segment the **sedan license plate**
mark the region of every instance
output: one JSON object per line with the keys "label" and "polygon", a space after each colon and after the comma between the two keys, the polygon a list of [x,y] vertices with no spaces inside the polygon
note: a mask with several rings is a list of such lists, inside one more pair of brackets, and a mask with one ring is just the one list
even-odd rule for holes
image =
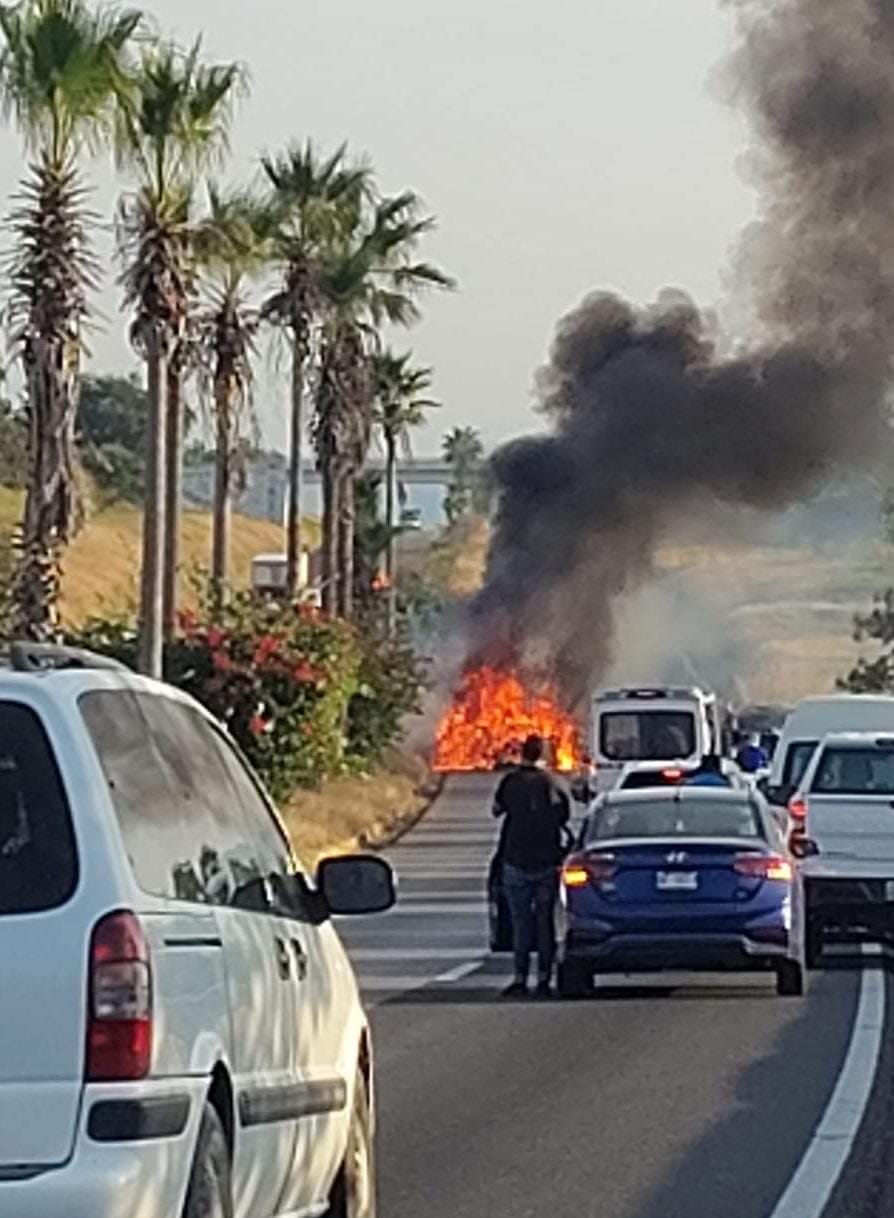
{"label": "sedan license plate", "polygon": [[698,872],[658,872],[656,876],[656,888],[660,891],[695,891],[698,887]]}

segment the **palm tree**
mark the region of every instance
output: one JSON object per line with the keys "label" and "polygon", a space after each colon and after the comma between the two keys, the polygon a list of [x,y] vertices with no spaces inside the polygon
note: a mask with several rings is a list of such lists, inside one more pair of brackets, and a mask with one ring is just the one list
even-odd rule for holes
{"label": "palm tree", "polygon": [[[237,64],[207,66],[201,63],[199,41],[186,54],[168,43],[148,48],[120,109],[118,161],[136,177],[137,190],[123,200],[119,211],[119,247],[124,266],[122,278],[126,303],[134,312],[130,341],[147,365],[149,407],[148,450],[142,560],[140,666],[146,673],[161,675],[165,515],[166,434],[182,435],[182,419],[166,423],[167,369],[173,351],[184,336],[195,293],[191,255],[191,207],[195,181],[201,172],[218,161],[226,151],[233,103],[246,77]],[[175,483],[179,481],[179,469],[171,472]]]}
{"label": "palm tree", "polygon": [[205,299],[198,326],[202,364],[211,388],[216,428],[215,480],[213,505],[212,578],[217,597],[223,597],[229,573],[230,526],[233,460],[243,421],[250,407],[259,312],[247,299],[247,287],[267,267],[271,248],[271,213],[251,191],[241,190],[223,194],[212,186],[209,190],[210,212],[197,229],[195,243],[197,262],[203,274]]}
{"label": "palm tree", "polygon": [[395,512],[397,484],[396,473],[398,447],[402,448],[406,456],[410,455],[409,429],[421,425],[427,409],[436,407],[440,404],[425,395],[432,387],[432,368],[412,367],[410,352],[399,356],[388,349],[376,356],[374,363],[376,402],[375,420],[383,439],[386,461],[385,484],[385,521],[387,532],[385,552],[385,573],[387,585],[387,620],[389,634],[393,633],[396,623],[396,527]]}
{"label": "palm tree", "polygon": [[436,267],[411,259],[422,237],[434,228],[434,217],[420,215],[420,199],[410,191],[378,202],[371,210],[360,208],[344,224],[323,266],[320,282],[325,303],[325,319],[322,331],[321,371],[315,423],[315,435],[324,491],[323,532],[323,571],[324,597],[328,607],[349,617],[352,611],[353,581],[354,482],[364,463],[371,436],[375,395],[374,357],[379,351],[378,331],[384,324],[408,326],[419,319],[418,294],[427,287],[453,288],[453,280]]}
{"label": "palm tree", "polygon": [[452,481],[444,501],[444,508],[449,524],[453,524],[470,511],[481,480],[484,455],[484,447],[478,430],[472,426],[454,428],[443,438],[442,451],[446,463],[452,467],[453,473]]}
{"label": "palm tree", "polygon": [[77,479],[74,441],[78,388],[89,293],[95,282],[96,266],[90,247],[94,216],[84,206],[86,192],[77,163],[84,152],[94,150],[110,130],[115,92],[123,77],[128,48],[142,15],[108,8],[94,12],[80,0],[25,0],[16,6],[0,6],[0,33],[5,41],[0,58],[0,96],[5,114],[17,122],[32,162],[10,221],[17,241],[7,264],[15,339],[24,372],[29,422],[29,465],[16,592],[17,631],[38,641],[55,634],[61,553],[80,523],[82,514]]}
{"label": "palm tree", "polygon": [[289,459],[287,522],[287,596],[296,596],[301,557],[301,524],[304,405],[313,345],[313,330],[323,303],[320,283],[321,261],[338,232],[356,215],[371,185],[368,167],[348,164],[345,145],[326,158],[321,158],[310,141],[303,146],[293,146],[281,155],[262,159],[262,167],[271,195],[271,203],[277,217],[273,255],[280,282],[263,305],[262,316],[288,336],[291,366]]}

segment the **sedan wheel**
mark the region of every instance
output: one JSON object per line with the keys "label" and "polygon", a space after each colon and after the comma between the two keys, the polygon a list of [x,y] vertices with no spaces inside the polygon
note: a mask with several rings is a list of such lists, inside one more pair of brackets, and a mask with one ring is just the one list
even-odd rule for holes
{"label": "sedan wheel", "polygon": [[791,960],[781,961],[777,966],[777,992],[778,996],[799,997],[804,994],[805,987],[804,970],[799,962]]}
{"label": "sedan wheel", "polygon": [[558,966],[557,986],[560,997],[564,999],[575,999],[584,998],[593,992],[593,973],[591,967],[587,962],[573,959],[567,959]]}

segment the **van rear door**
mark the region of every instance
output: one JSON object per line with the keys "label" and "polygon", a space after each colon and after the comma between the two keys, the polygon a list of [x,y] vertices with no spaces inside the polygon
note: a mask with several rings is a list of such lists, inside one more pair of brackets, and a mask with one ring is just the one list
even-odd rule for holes
{"label": "van rear door", "polygon": [[87,953],[82,924],[65,910],[78,884],[79,865],[70,809],[49,738],[37,713],[20,701],[0,700],[0,955],[4,975],[0,991],[0,1175],[64,1162],[70,1155],[75,1136],[82,1087],[85,1023]]}

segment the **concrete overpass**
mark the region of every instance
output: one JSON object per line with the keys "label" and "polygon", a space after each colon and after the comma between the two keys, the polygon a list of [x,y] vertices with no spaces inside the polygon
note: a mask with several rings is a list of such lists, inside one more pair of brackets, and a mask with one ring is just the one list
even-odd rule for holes
{"label": "concrete overpass", "polygon": [[[442,458],[413,458],[397,462],[397,480],[405,485],[449,485],[452,480],[453,470]],[[307,459],[303,465],[305,485],[317,485],[320,481],[320,474],[313,459]],[[383,457],[371,456],[365,463],[364,471],[384,474],[386,465]]]}

